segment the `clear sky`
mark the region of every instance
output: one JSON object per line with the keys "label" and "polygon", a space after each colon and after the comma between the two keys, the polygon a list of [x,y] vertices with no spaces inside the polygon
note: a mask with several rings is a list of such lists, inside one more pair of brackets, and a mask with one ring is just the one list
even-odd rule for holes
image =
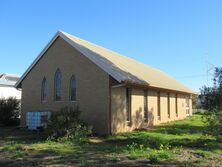
{"label": "clear sky", "polygon": [[[173,76],[189,87],[197,91],[203,84],[207,84],[207,70],[212,64],[216,66],[222,66],[222,0],[207,0],[116,0],[33,0],[0,0],[0,7],[0,73],[12,73],[22,75],[23,73],[41,51],[47,43],[58,30],[62,30],[69,33],[113,50],[122,54],[126,55],[151,66],[158,68]],[[209,73],[209,80],[211,78]]]}

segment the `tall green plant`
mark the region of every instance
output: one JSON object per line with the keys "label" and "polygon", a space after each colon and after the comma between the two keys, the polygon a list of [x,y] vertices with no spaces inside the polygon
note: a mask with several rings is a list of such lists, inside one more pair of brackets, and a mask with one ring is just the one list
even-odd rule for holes
{"label": "tall green plant", "polygon": [[70,107],[66,107],[62,108],[58,111],[53,113],[50,120],[47,128],[49,133],[50,137],[56,139],[63,137],[70,139],[73,138],[84,137],[92,133],[92,127],[83,122],[80,118],[80,114],[81,112],[78,107],[74,108]]}
{"label": "tall green plant", "polygon": [[20,121],[19,117],[20,115],[20,103],[17,99],[13,98],[9,98],[7,99],[0,99],[0,124],[2,124],[8,126],[12,126],[19,125]]}

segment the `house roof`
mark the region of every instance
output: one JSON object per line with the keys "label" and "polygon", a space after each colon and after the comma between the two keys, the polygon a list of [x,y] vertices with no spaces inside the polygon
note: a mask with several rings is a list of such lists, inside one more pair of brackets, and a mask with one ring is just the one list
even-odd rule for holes
{"label": "house roof", "polygon": [[25,77],[29,72],[41,58],[53,42],[59,37],[60,37],[97,65],[98,66],[107,73],[119,82],[121,83],[125,82],[135,84],[165,89],[195,94],[196,93],[172,77],[165,73],[159,70],[142,63],[130,58],[117,53],[110,50],[97,45],[76,37],[65,32],[59,31],[55,35],[52,39],[30,66],[16,84],[15,87],[21,87],[21,83]]}
{"label": "house roof", "polygon": [[19,79],[19,76],[14,74],[10,74],[2,73],[4,74],[0,74],[0,86],[4,86],[5,88],[5,86],[9,87],[13,87]]}

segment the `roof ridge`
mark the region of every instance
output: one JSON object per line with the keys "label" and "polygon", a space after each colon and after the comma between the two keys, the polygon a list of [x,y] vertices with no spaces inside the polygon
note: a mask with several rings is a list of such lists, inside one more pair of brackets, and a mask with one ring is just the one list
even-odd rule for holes
{"label": "roof ridge", "polygon": [[[184,85],[179,81],[175,78],[167,73],[157,68],[155,68],[149,65],[134,59],[130,57],[126,56],[123,54],[121,54],[108,48],[104,47],[89,41],[83,39],[68,33],[63,31],[58,31],[64,35],[69,38],[70,35],[72,38],[76,38],[76,39],[87,43],[95,47],[97,47],[105,50],[111,53],[113,53],[117,55],[125,58],[131,61],[138,63],[142,65],[146,68],[151,68],[149,69],[155,70],[163,74],[164,75],[166,75],[175,81],[182,85],[188,89],[190,89]],[[83,47],[85,47],[84,45]]]}
{"label": "roof ridge", "polygon": [[172,90],[196,94],[190,89],[184,85],[179,81],[170,75],[162,71],[151,66],[136,60],[132,58],[116,52],[112,50],[80,38],[60,30],[54,36],[29,67],[16,84],[15,86],[18,88],[20,84],[29,72],[41,58],[58,37],[60,37],[70,45],[76,49],[82,54],[94,63],[104,71],[118,81],[121,82],[129,81],[133,83],[149,85],[152,87],[157,87]]}
{"label": "roof ridge", "polygon": [[117,51],[113,51],[113,50],[99,45],[94,43],[78,37],[63,31],[58,31],[61,33],[65,35],[67,35],[71,36],[75,38],[77,38],[77,39],[90,44],[96,47],[98,47],[102,49],[106,50],[110,52],[118,55],[124,57],[133,61],[135,61],[144,65],[150,66],[146,64],[136,60],[123,54],[118,53]]}

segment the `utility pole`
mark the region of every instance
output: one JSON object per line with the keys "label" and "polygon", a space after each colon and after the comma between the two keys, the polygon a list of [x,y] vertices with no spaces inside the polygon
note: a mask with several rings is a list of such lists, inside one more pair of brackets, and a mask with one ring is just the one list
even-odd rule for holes
{"label": "utility pole", "polygon": [[214,76],[214,71],[216,67],[211,63],[208,61],[208,54],[206,54],[205,57],[206,71],[206,77],[207,87],[209,87],[209,76],[212,77],[210,79],[212,79],[213,74]]}

